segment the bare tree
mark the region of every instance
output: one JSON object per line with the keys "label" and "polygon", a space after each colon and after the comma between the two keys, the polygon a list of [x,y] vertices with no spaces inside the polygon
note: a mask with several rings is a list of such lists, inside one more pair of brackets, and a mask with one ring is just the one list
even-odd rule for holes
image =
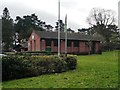
{"label": "bare tree", "polygon": [[116,24],[115,26],[116,20],[116,12],[112,10],[107,10],[100,8],[93,8],[90,12],[90,14],[87,19],[88,24],[92,27],[89,29],[90,34],[92,35],[101,36],[99,37],[104,39],[103,43],[104,41],[104,45],[105,45],[108,47],[106,48],[110,50],[111,38],[113,35],[114,34],[118,34],[118,30]]}
{"label": "bare tree", "polygon": [[105,26],[110,25],[111,25],[115,24],[116,20],[116,19],[115,15],[116,17],[115,13],[116,15],[115,11],[111,10],[107,10],[100,8],[93,8],[90,12],[90,14],[88,18],[87,19],[87,23],[88,21],[89,25],[93,25],[91,26],[99,24],[101,25],[104,24]]}

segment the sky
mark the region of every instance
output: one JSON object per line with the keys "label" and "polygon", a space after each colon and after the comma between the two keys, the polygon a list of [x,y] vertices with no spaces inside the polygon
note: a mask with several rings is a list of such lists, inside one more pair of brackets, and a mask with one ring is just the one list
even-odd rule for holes
{"label": "sky", "polygon": [[[116,13],[116,19],[118,16],[118,1],[120,0],[60,0],[61,2],[61,11],[60,18],[64,21],[66,13],[67,15],[68,27],[74,30],[81,29],[81,28],[85,28],[89,27],[88,23],[87,23],[86,19],[89,15],[90,12],[92,8],[101,8],[114,10]],[[57,19],[58,21],[58,0],[1,0],[0,3],[0,15],[2,15],[3,10],[6,6],[7,7],[10,13],[10,15],[15,21],[15,17],[18,16],[23,17],[25,15],[30,15],[34,13],[37,15],[40,20],[44,21],[48,24],[50,24],[54,27],[56,24]]]}
{"label": "sky", "polygon": [[119,0],[118,9],[118,26],[120,30],[120,2]]}

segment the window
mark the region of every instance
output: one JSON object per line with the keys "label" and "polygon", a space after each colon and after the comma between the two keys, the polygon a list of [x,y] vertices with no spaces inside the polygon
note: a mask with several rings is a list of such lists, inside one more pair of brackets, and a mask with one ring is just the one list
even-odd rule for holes
{"label": "window", "polygon": [[58,46],[58,40],[53,40],[54,42],[54,46]]}
{"label": "window", "polygon": [[67,41],[67,47],[71,47],[71,41]]}
{"label": "window", "polygon": [[51,46],[51,40],[47,39],[46,42],[46,46]]}
{"label": "window", "polygon": [[32,34],[32,39],[34,39],[34,34]]}
{"label": "window", "polygon": [[79,41],[74,41],[74,47],[79,47]]}

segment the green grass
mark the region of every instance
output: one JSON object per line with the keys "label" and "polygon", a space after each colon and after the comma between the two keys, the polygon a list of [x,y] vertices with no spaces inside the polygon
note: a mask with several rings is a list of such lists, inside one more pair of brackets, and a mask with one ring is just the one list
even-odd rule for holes
{"label": "green grass", "polygon": [[15,80],[3,82],[3,88],[117,88],[118,86],[118,57],[117,52],[119,51],[115,51],[111,52],[103,52],[102,55],[94,55],[78,56],[77,69],[75,70],[70,71],[62,73],[57,74],[46,75],[42,75],[37,77],[27,78]]}

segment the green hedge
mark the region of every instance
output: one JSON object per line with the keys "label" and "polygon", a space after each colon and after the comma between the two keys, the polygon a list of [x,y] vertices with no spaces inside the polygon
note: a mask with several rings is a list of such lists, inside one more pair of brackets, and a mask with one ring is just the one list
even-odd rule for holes
{"label": "green hedge", "polygon": [[75,69],[76,67],[77,60],[75,56],[69,56],[66,58],[62,57],[60,58],[56,56],[33,56],[29,57],[25,56],[14,56],[10,57],[8,56],[6,57],[2,57],[2,80],[4,81],[8,80],[17,79],[21,78],[28,77],[36,76],[44,74],[57,73],[66,72],[64,71]]}
{"label": "green hedge", "polygon": [[67,64],[68,69],[73,70],[71,69],[76,69],[77,61],[77,57],[76,56],[72,57],[74,56],[69,56],[64,60],[68,63]]}

